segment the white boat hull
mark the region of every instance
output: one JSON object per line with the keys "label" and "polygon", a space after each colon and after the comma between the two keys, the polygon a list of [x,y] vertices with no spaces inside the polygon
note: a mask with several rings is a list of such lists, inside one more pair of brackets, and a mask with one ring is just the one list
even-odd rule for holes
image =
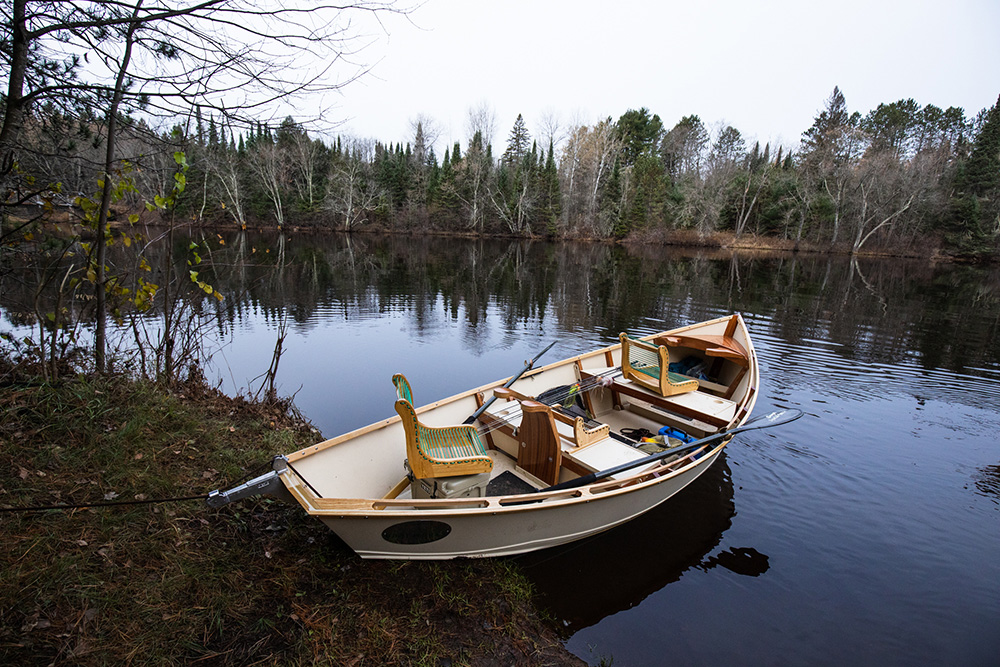
{"label": "white boat hull", "polygon": [[[561,545],[598,534],[630,520],[664,502],[693,481],[713,463],[723,448],[719,447],[677,476],[650,481],[643,487],[581,498],[559,504],[531,504],[500,509],[487,508],[476,511],[457,512],[453,510],[421,510],[383,515],[321,516],[321,520],[361,557],[372,559],[440,560],[461,557],[493,557],[514,555]],[[401,528],[412,522],[434,522],[441,525],[427,527],[428,539],[446,533],[438,539],[421,544],[397,544],[384,538],[386,529]],[[414,533],[423,529],[419,526],[414,526]]]}
{"label": "white boat hull", "polygon": [[[406,441],[399,417],[394,417],[289,455],[280,480],[306,511],[324,522],[349,546],[364,558],[429,559],[506,556],[562,545],[611,529],[661,504],[696,479],[716,460],[730,439],[717,440],[672,462],[645,462],[645,454],[608,436],[594,442],[562,442],[562,462],[557,479],[562,482],[633,460],[638,467],[577,488],[516,495],[414,500],[402,475]],[[754,406],[759,379],[756,356],[741,316],[735,315],[646,337],[652,339],[671,335],[688,345],[694,336],[714,340],[724,338],[739,354],[713,348],[710,353],[728,358],[714,361],[719,378],[692,392],[671,398],[652,396],[625,380],[616,380],[611,388],[595,390],[592,405],[596,421],[607,423],[612,431],[626,426],[678,426],[697,438],[731,429],[745,422]],[[534,396],[553,387],[585,380],[595,374],[610,374],[621,361],[621,346],[612,346],[528,372],[510,387],[523,395]],[[488,436],[495,476],[508,469],[537,488],[547,487],[517,465],[520,447],[514,402],[497,401],[487,412],[511,421]],[[459,424],[505,383],[501,381],[417,409],[420,420],[431,425]]]}

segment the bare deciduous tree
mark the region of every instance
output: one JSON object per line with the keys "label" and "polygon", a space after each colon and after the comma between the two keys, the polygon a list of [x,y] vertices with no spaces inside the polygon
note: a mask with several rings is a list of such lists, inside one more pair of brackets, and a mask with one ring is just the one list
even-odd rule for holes
{"label": "bare deciduous tree", "polygon": [[467,128],[469,144],[472,144],[477,134],[481,137],[482,146],[491,146],[497,131],[497,121],[495,108],[484,99],[475,106],[467,109]]}
{"label": "bare deciduous tree", "polygon": [[327,208],[335,213],[342,221],[342,230],[348,231],[362,223],[368,214],[376,210],[384,198],[384,193],[375,181],[372,171],[372,162],[375,154],[374,140],[349,139],[344,143],[343,154],[334,162],[330,178],[331,186],[327,201]]}

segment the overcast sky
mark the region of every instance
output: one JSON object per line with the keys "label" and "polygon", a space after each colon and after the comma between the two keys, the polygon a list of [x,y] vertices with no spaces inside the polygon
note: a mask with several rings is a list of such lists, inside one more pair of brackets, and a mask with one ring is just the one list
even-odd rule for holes
{"label": "overcast sky", "polygon": [[374,32],[362,59],[375,67],[370,74],[346,87],[326,115],[326,121],[345,121],[339,132],[389,142],[412,140],[411,122],[420,113],[435,120],[442,132],[437,151],[457,140],[466,146],[468,108],[486,103],[496,111],[495,148],[502,149],[518,113],[522,113],[532,136],[539,136],[542,116],[555,114],[565,126],[587,124],[645,106],[670,128],[685,115],[697,114],[711,131],[730,123],[748,139],[794,147],[836,85],[842,89],[850,110],[866,113],[880,104],[913,97],[920,105],[960,106],[969,117],[994,103],[1000,93],[1000,0],[838,0],[834,2],[795,0],[636,1],[544,0],[426,0],[406,21],[396,16],[384,20],[388,34]]}

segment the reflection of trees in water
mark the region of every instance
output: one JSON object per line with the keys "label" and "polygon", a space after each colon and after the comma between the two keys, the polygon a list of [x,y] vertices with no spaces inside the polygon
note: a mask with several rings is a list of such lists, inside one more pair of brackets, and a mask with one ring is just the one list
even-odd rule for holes
{"label": "reflection of trees in water", "polygon": [[[454,239],[437,237],[254,234],[240,231],[221,237],[213,233],[191,233],[211,249],[210,262],[201,267],[201,277],[228,296],[221,305],[206,301],[203,307],[219,309],[219,325],[243,318],[249,310],[275,321],[286,308],[300,331],[316,325],[318,317],[366,318],[404,312],[417,335],[446,317],[463,320],[465,340],[476,340],[487,317],[500,318],[509,331],[524,323],[540,324],[553,317],[558,331],[590,331],[610,341],[622,330],[650,331],[739,310],[754,315],[754,327],[794,345],[815,339],[835,342],[838,354],[861,363],[893,363],[918,351],[924,368],[962,369],[995,365],[1000,357],[1000,276],[996,268],[930,264],[926,262],[783,254],[733,254],[726,251],[645,246],[624,248],[607,244]],[[9,322],[33,300],[31,273],[27,268],[19,280],[7,279],[0,299]],[[189,239],[176,237],[172,248],[160,243],[146,251],[153,268],[172,266],[177,275],[186,276]]]}

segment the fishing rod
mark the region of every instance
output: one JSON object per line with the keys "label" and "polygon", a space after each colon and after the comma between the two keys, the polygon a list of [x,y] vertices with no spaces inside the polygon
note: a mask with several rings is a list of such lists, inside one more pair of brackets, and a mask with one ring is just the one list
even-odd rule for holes
{"label": "fishing rod", "polygon": [[[532,359],[526,363],[524,367],[518,374],[514,376],[503,386],[507,389],[525,373],[533,367],[536,361],[550,349],[554,346],[556,341],[553,341]],[[476,421],[479,417],[497,398],[493,396],[463,422],[464,425],[469,425]]]}
{"label": "fishing rod", "polygon": [[[584,381],[562,387],[560,391],[547,395],[542,402],[548,405],[561,404],[574,395],[581,395],[599,387],[607,386],[614,377],[621,375],[621,369],[616,368],[592,376]],[[523,414],[519,401],[511,410],[505,413],[491,416],[490,421],[477,428],[477,432],[481,435],[485,435],[514,421]],[[495,395],[491,401],[495,400]],[[535,400],[539,400],[536,396]]]}

